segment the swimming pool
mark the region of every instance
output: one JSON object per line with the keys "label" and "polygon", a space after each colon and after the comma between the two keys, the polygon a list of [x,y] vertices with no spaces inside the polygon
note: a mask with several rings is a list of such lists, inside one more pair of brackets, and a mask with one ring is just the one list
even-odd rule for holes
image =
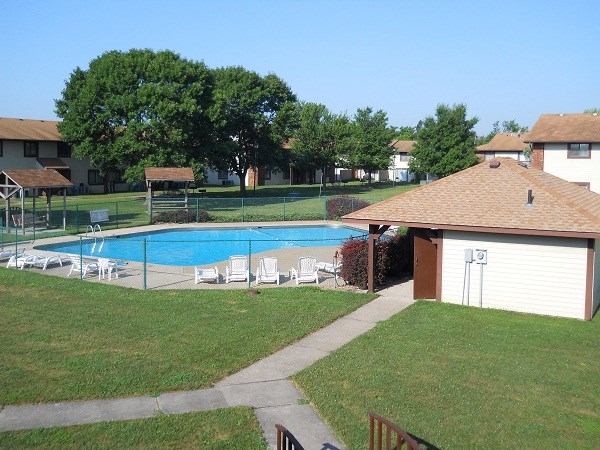
{"label": "swimming pool", "polygon": [[94,257],[103,257],[120,260],[143,262],[146,253],[146,263],[177,266],[205,265],[228,259],[230,255],[255,253],[278,249],[323,246],[338,246],[349,238],[364,236],[366,231],[344,226],[324,226],[296,226],[237,228],[181,228],[140,233],[94,239],[83,239],[80,246],[80,241],[41,245],[34,248],[50,251]]}

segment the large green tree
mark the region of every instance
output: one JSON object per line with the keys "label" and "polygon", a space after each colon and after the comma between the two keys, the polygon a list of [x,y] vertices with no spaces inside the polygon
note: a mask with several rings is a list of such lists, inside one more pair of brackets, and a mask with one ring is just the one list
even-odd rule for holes
{"label": "large green tree", "polygon": [[296,98],[287,84],[273,73],[263,77],[242,67],[227,67],[214,70],[215,82],[211,115],[214,126],[216,144],[208,159],[214,168],[229,171],[236,174],[240,181],[240,194],[245,195],[245,178],[250,167],[261,167],[269,169],[281,169],[287,164],[288,152],[283,150],[283,144],[291,135],[294,122],[294,111]]}
{"label": "large green tree", "polygon": [[388,126],[387,114],[383,110],[374,111],[369,107],[358,109],[354,116],[352,124],[352,135],[350,148],[345,157],[345,163],[350,167],[364,170],[367,174],[369,183],[371,182],[371,175],[374,170],[383,170],[389,168],[394,150],[390,143],[394,137],[395,133],[394,129]]}
{"label": "large green tree", "polygon": [[211,100],[213,80],[211,73],[203,63],[186,60],[171,51],[133,50],[125,52],[110,51],[93,60],[87,69],[76,68],[67,82],[61,98],[56,101],[56,113],[62,120],[59,127],[62,138],[73,145],[75,156],[90,158],[91,164],[99,168],[108,179],[121,172],[127,182],[143,180],[143,168],[150,166],[179,166],[191,164],[197,167],[201,161],[200,150],[209,142],[211,127],[207,113]]}
{"label": "large green tree", "polygon": [[476,117],[467,120],[467,113],[466,106],[462,104],[451,106],[441,104],[437,106],[435,118],[430,116],[425,119],[417,135],[416,143],[411,152],[411,160],[409,164],[409,171],[417,173],[429,173],[444,177],[476,164],[478,160],[475,155],[475,145],[476,134],[473,128],[478,121]]}
{"label": "large green tree", "polygon": [[[313,170],[320,169],[324,175],[338,163],[342,154],[347,150],[351,133],[350,120],[344,115],[332,114],[324,105],[313,103],[302,103],[297,106],[297,125],[291,147],[292,155],[292,163],[295,167],[307,170]],[[327,182],[324,176],[322,182]]]}

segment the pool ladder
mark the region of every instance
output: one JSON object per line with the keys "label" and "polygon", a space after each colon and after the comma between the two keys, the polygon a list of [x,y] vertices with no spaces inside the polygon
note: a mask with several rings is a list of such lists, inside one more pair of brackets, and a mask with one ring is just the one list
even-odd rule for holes
{"label": "pool ladder", "polygon": [[102,239],[98,250],[99,254],[102,250],[104,243],[105,238],[103,233],[99,224],[94,224],[96,225],[88,225],[87,229],[86,230],[86,239],[88,236],[88,231],[91,231],[91,233],[94,239],[94,242],[91,251],[92,255],[95,251],[98,237],[97,237],[96,232],[97,230],[99,232]]}

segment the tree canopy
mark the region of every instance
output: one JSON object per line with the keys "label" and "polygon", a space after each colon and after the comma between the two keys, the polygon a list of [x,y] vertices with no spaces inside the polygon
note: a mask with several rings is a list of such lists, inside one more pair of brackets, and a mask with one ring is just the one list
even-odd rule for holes
{"label": "tree canopy", "polygon": [[76,68],[67,82],[60,99],[56,100],[56,113],[62,120],[58,127],[63,140],[72,144],[74,156],[89,158],[92,165],[100,168],[101,172],[108,177],[122,174],[124,181],[133,182],[143,179],[143,168],[150,166],[169,166],[198,165],[201,160],[200,151],[208,142],[211,136],[211,128],[207,112],[211,101],[213,78],[210,71],[203,63],[187,60],[170,51],[134,50],[125,52],[117,51],[107,52],[92,61],[87,70]]}
{"label": "tree canopy", "polygon": [[441,104],[437,106],[435,118],[430,116],[425,119],[422,126],[418,132],[416,143],[411,152],[412,159],[409,164],[409,170],[418,173],[429,173],[444,177],[469,167],[479,162],[475,155],[475,143],[476,135],[473,128],[478,121],[476,117],[467,120],[466,106],[462,104],[451,106]]}
{"label": "tree canopy", "polygon": [[287,84],[273,73],[263,77],[242,67],[226,67],[214,70],[215,84],[210,114],[214,128],[215,146],[209,157],[211,166],[237,174],[240,180],[240,192],[245,195],[245,178],[250,166],[278,169],[287,163],[288,154],[282,148],[284,142],[291,136],[296,98]]}
{"label": "tree canopy", "polygon": [[[349,141],[351,130],[349,119],[344,115],[332,114],[323,104],[309,103],[302,103],[297,106],[297,125],[291,147],[292,164],[296,167],[307,170],[321,169],[323,174],[328,173],[328,169],[334,168],[339,161],[342,154],[346,151]],[[324,177],[323,184],[326,181]]]}
{"label": "tree canopy", "polygon": [[374,112],[370,106],[362,109],[358,109],[353,119],[351,143],[349,150],[345,156],[345,162],[349,167],[362,169],[367,173],[369,182],[371,181],[371,175],[373,171],[387,169],[390,165],[390,159],[395,150],[390,145],[395,133],[394,129],[388,126],[387,114],[381,110]]}

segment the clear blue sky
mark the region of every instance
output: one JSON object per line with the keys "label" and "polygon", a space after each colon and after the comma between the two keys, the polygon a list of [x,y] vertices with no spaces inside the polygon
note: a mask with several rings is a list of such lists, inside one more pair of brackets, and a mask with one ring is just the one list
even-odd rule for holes
{"label": "clear blue sky", "polygon": [[466,103],[469,116],[479,117],[478,134],[490,132],[493,122],[513,119],[530,128],[541,113],[582,112],[585,108],[600,107],[600,2],[596,0],[413,1],[330,1],[324,0],[284,1],[216,1],[92,0],[66,1],[0,0],[0,14],[3,38],[0,47],[0,117],[55,119],[54,100],[60,97],[65,82],[76,67],[87,68],[90,61],[106,51],[136,48],[169,49],[188,59],[204,61],[209,67],[240,65],[263,74],[273,72],[285,80],[301,100],[323,103],[332,111],[353,114],[357,108],[368,106],[387,111],[391,125],[415,125],[419,120],[434,114],[437,103]]}

